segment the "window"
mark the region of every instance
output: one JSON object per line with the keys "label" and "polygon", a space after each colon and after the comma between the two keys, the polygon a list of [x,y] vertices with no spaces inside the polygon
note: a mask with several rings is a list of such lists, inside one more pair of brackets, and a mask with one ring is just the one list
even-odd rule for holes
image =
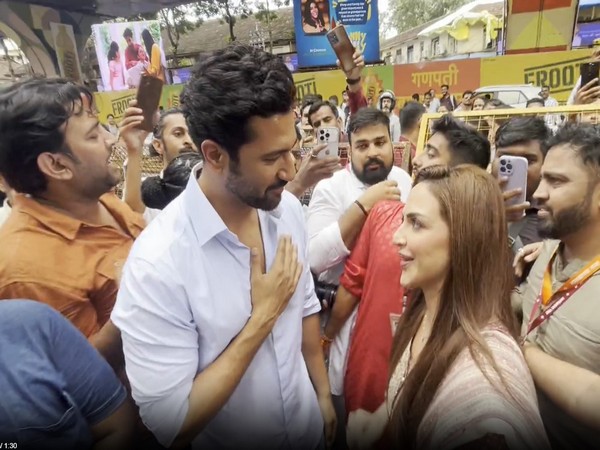
{"label": "window", "polygon": [[425,45],[424,41],[421,41],[420,44],[420,58],[422,58],[426,57],[425,50]]}
{"label": "window", "polygon": [[431,52],[432,56],[436,56],[440,54],[440,46],[439,37],[435,37],[437,38],[432,39],[431,44]]}
{"label": "window", "polygon": [[413,47],[412,45],[407,48],[407,63],[411,63],[413,62],[414,54],[414,45]]}
{"label": "window", "polygon": [[457,40],[451,36],[448,36],[448,52],[451,54],[456,54],[457,52]]}
{"label": "window", "polygon": [[395,59],[395,63],[398,64],[402,63],[402,50],[401,48],[396,50]]}
{"label": "window", "polygon": [[503,102],[508,105],[515,105],[521,102],[523,96],[520,91],[501,91],[497,93],[497,98]]}

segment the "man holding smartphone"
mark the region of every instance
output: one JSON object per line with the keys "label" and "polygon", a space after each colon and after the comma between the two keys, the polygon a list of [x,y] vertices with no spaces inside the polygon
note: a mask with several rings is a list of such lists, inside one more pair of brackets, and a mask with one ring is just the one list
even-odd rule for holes
{"label": "man holding smartphone", "polygon": [[[526,158],[528,163],[525,202],[517,205],[507,205],[506,210],[512,247],[515,254],[525,245],[541,241],[538,228],[539,219],[537,206],[533,200],[533,195],[538,187],[541,179],[541,168],[548,149],[547,142],[552,135],[543,118],[537,117],[520,117],[511,119],[499,128],[496,135],[496,153],[492,168],[494,174],[499,175],[499,161],[502,156],[521,157]],[[505,202],[509,202],[523,193],[523,188],[504,191]],[[505,185],[507,179],[500,179],[501,185]]]}

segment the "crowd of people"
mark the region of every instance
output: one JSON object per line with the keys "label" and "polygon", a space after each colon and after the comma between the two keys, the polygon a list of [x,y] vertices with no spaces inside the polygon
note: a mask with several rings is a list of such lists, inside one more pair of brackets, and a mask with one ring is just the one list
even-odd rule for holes
{"label": "crowd of people", "polygon": [[[444,85],[439,100],[432,91],[404,105],[397,116],[394,92],[385,91],[371,108],[362,88],[363,57],[357,52],[341,97],[307,96],[298,104],[292,75],[280,58],[254,48],[237,44],[201,56],[194,74],[181,95],[181,108],[162,112],[151,137],[139,128],[144,112],[132,101],[115,135],[99,122],[91,91],[65,79],[36,79],[18,83],[0,92],[0,189],[7,195],[0,213],[0,383],[0,443],[14,443],[14,448],[106,448],[355,449],[378,448],[453,449],[594,449],[600,441],[600,319],[597,314],[600,284],[600,127],[565,116],[551,126],[546,115],[523,115],[502,121],[486,135],[460,115],[446,114],[432,124],[425,147],[416,148],[423,115],[434,107],[456,112],[487,107],[482,99],[466,92],[459,103]],[[506,190],[499,159],[509,156],[527,159],[527,190]],[[159,174],[148,177],[142,172],[143,147],[148,138],[164,166]],[[325,156],[316,136],[324,128],[339,129],[340,154]],[[600,94],[595,83],[575,87],[574,103],[594,103]],[[128,156],[123,168],[113,164],[110,155],[118,149]],[[113,189],[124,179],[122,199]]]}

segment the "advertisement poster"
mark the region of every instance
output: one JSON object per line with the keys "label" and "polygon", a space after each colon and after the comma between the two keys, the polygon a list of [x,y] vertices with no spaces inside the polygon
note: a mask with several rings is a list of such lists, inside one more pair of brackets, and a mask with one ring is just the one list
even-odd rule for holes
{"label": "advertisement poster", "polygon": [[[345,77],[341,70],[328,70],[330,71],[310,72],[306,72],[294,74],[294,80],[297,92],[297,96],[300,102],[307,94],[321,94],[325,100],[333,95],[337,95],[341,99],[342,91],[346,86]],[[394,68],[391,66],[379,66],[377,67],[367,67],[363,73],[363,91],[367,98],[372,98],[375,103],[381,91],[394,88]]]}
{"label": "advertisement poster", "polygon": [[77,48],[72,26],[67,24],[57,23],[50,23],[59,69],[61,77],[81,82],[81,74],[80,65],[78,57]]}
{"label": "advertisement poster", "polygon": [[141,76],[145,72],[158,77],[166,82],[166,61],[162,43],[160,25],[158,21],[144,21],[138,22],[107,23],[92,26],[98,62],[101,74],[103,91],[119,91],[136,88],[139,84]]}
{"label": "advertisement poster", "polygon": [[299,67],[318,67],[335,66],[336,56],[327,39],[326,33],[337,25],[344,25],[355,48],[361,50],[367,63],[374,63],[380,61],[379,46],[379,28],[377,0],[294,0],[294,21]]}
{"label": "advertisement poster", "polygon": [[[574,51],[552,52],[533,54],[501,56],[496,58],[486,58],[481,60],[481,86],[516,84],[530,84],[537,86],[549,85],[551,91],[551,95],[560,102],[567,100],[572,89],[580,75],[580,64],[589,60],[591,50],[572,50]],[[505,69],[510,66],[510,70]]]}
{"label": "advertisement poster", "polygon": [[459,98],[465,90],[473,90],[480,87],[480,60],[476,59],[466,59],[468,60],[434,61],[423,63],[399,65],[394,66],[394,90],[401,103],[410,100],[413,94],[418,94],[422,98],[424,93],[434,88],[439,96],[442,84],[447,84],[451,93]]}
{"label": "advertisement poster", "polygon": [[592,46],[595,40],[600,38],[600,0],[581,0],[578,7],[577,20],[575,26],[572,44],[572,48],[583,47],[587,47]]}
{"label": "advertisement poster", "polygon": [[[95,105],[99,113],[99,119],[102,124],[107,124],[109,115],[113,116],[117,124],[121,121],[130,101],[136,98],[136,90],[127,90],[118,92],[98,92],[94,93],[94,97]],[[180,106],[180,95],[184,85],[170,85],[163,87],[161,99],[159,105],[164,110],[168,110],[172,108],[176,108]]]}

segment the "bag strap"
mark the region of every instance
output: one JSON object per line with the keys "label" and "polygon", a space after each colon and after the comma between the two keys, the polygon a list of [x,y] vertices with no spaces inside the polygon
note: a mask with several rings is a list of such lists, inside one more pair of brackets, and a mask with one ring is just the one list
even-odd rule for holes
{"label": "bag strap", "polygon": [[525,218],[518,222],[514,222],[510,224],[508,230],[510,247],[515,255],[520,249],[524,247],[523,241],[519,235],[523,229],[525,225]]}

